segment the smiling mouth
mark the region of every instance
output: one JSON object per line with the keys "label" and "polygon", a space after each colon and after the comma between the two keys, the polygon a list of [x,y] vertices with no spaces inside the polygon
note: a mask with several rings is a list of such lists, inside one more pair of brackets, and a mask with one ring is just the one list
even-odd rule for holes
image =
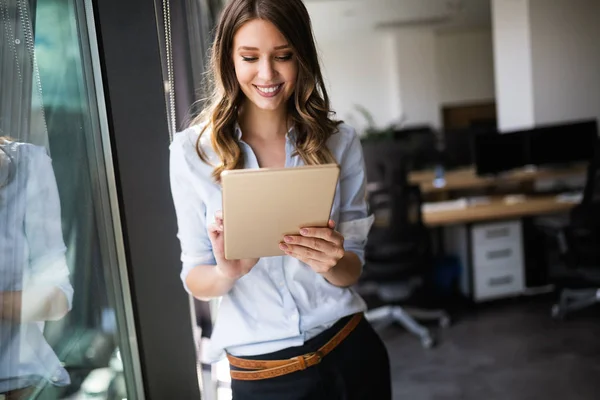
{"label": "smiling mouth", "polygon": [[258,93],[265,97],[273,97],[277,95],[281,90],[283,86],[283,82],[282,84],[267,86],[262,86],[260,87],[255,85],[253,86],[257,89]]}

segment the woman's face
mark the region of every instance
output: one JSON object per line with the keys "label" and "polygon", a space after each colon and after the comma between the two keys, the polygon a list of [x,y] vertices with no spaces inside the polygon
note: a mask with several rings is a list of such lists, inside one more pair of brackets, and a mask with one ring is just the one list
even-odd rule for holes
{"label": "woman's face", "polygon": [[239,28],[234,37],[233,48],[233,59],[237,79],[242,90],[248,100],[261,110],[275,111],[286,107],[287,102],[294,91],[298,70],[298,64],[294,53],[288,42],[278,29],[270,22],[259,19],[255,19],[246,23]]}

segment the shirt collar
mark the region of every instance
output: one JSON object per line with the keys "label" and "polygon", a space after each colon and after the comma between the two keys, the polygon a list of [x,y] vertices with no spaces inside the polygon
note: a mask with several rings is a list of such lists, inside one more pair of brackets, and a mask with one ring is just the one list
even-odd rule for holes
{"label": "shirt collar", "polygon": [[[295,127],[295,125],[292,125],[288,130],[286,134],[286,139],[289,140],[295,140],[296,138],[297,133]],[[238,122],[236,120],[234,128],[234,137],[239,141],[241,141],[242,135],[242,131],[240,126]]]}

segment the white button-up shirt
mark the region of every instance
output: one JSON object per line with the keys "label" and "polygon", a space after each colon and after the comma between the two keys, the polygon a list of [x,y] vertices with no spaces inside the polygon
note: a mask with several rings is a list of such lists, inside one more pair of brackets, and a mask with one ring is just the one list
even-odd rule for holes
{"label": "white button-up shirt", "polygon": [[[49,288],[58,288],[63,291],[68,301],[70,310],[73,293],[65,256],[66,249],[63,241],[59,197],[50,157],[43,148],[27,144],[8,142],[0,145],[0,291],[23,291],[21,317],[27,321],[43,299],[41,294]],[[36,384],[42,379],[57,385],[65,385],[70,382],[69,377],[55,353],[45,339],[43,333],[44,321],[22,323],[0,318],[0,393]]]}
{"label": "white button-up shirt", "polygon": [[[211,341],[210,356],[214,362],[224,355],[223,350],[238,356],[263,354],[302,344],[331,326],[340,318],[366,309],[365,303],[352,289],[334,286],[304,263],[290,256],[262,257],[250,272],[238,280],[230,291],[222,297]],[[208,225],[214,222],[214,215],[222,206],[221,187],[211,176],[214,167],[203,162],[195,150],[200,128],[194,127],[176,134],[171,147],[170,171],[172,192],[178,220],[178,235],[182,249],[181,258],[183,265],[180,276],[184,284],[190,270],[199,265],[215,265],[215,261],[207,230]],[[340,176],[330,217],[345,238],[345,251],[354,252],[364,263],[364,246],[373,219],[367,215],[365,192],[366,177],[361,144],[354,130],[343,123],[326,143],[340,166]],[[286,135],[286,168],[305,165],[299,155],[293,155],[295,147],[295,131],[293,127]],[[250,146],[243,141],[241,131],[237,125],[236,134],[244,154],[246,168],[259,168],[258,162]],[[210,144],[210,132],[202,136],[201,145],[212,164],[216,165],[220,162]]]}

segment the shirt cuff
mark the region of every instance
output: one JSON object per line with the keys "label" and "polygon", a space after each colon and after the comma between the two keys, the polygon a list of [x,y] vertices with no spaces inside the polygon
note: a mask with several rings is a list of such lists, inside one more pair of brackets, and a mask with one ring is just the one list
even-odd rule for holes
{"label": "shirt cuff", "polygon": [[212,252],[207,252],[206,254],[192,257],[188,256],[182,254],[181,258],[182,264],[182,269],[180,274],[180,278],[182,282],[184,289],[190,294],[192,294],[189,288],[186,283],[187,277],[192,269],[199,265],[216,265],[216,261]]}
{"label": "shirt cuff", "polygon": [[338,231],[344,236],[344,250],[355,253],[359,258],[363,266],[365,262],[364,255],[364,248],[366,244],[369,232],[374,221],[374,214],[368,217],[340,223]]}
{"label": "shirt cuff", "polygon": [[366,242],[369,232],[374,221],[374,215],[371,215],[365,218],[358,219],[342,222],[339,224],[338,231],[344,236],[345,240],[353,241]]}

